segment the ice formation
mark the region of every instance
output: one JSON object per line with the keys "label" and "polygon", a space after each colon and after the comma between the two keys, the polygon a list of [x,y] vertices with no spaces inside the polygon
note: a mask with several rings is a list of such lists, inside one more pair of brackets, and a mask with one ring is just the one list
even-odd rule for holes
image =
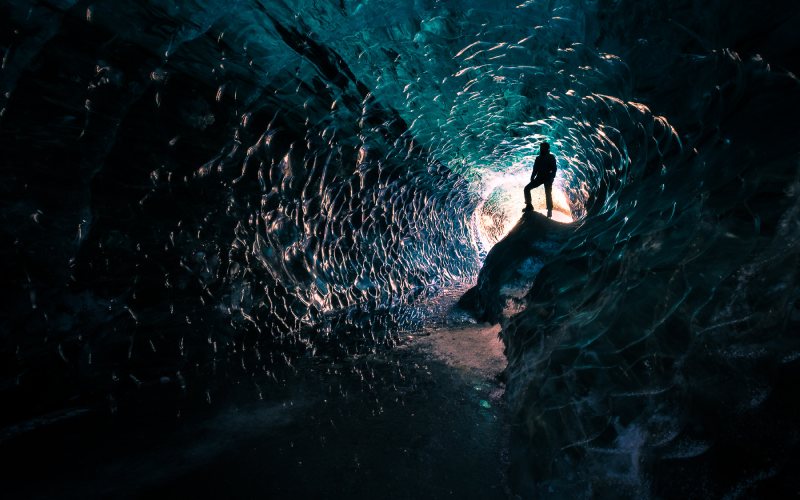
{"label": "ice formation", "polygon": [[[762,494],[782,492],[797,464],[799,408],[793,390],[800,378],[798,267],[800,188],[796,117],[800,114],[800,88],[797,81],[798,9],[794,2],[668,2],[627,0],[266,2],[255,0],[151,1],[7,0],[0,5],[0,166],[3,170],[0,272],[3,276],[2,373],[6,425],[72,405],[101,402],[115,412],[153,392],[160,398],[209,398],[217,388],[289,366],[296,357],[326,351],[351,353],[387,344],[419,318],[411,305],[434,292],[475,278],[487,253],[518,221],[522,195],[515,186],[528,174],[540,140],[549,140],[559,161],[557,209],[566,224],[549,243],[512,249],[514,280],[528,283],[502,333],[509,361],[507,398],[521,423],[514,469],[515,488],[527,494],[566,496]],[[488,310],[486,288],[472,302]],[[503,307],[492,306],[488,319],[500,319]],[[495,292],[507,283],[483,281]],[[482,276],[491,276],[491,252]]]}

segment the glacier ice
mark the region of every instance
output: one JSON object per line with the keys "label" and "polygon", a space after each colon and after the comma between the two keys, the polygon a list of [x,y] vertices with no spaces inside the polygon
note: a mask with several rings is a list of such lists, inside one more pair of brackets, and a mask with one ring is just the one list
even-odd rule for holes
{"label": "glacier ice", "polygon": [[[511,478],[516,491],[531,495],[590,496],[762,495],[786,492],[796,465],[798,408],[791,391],[798,381],[800,302],[797,271],[799,190],[796,116],[800,110],[797,75],[798,9],[794,2],[525,1],[217,1],[7,0],[0,4],[0,167],[3,171],[0,275],[4,276],[1,355],[5,428],[78,405],[122,412],[142,403],[180,408],[224,396],[226,388],[243,383],[262,395],[254,374],[283,378],[303,356],[354,355],[390,345],[425,318],[416,306],[438,291],[478,280],[463,302],[484,319],[501,320],[509,365],[507,399],[519,424]],[[517,224],[513,180],[527,175],[540,140],[549,140],[559,161],[560,209],[569,225],[547,225],[533,215]]]}

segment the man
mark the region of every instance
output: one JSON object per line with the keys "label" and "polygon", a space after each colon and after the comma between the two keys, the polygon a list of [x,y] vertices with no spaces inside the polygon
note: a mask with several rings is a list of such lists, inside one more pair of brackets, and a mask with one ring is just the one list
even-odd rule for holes
{"label": "man", "polygon": [[557,167],[555,158],[550,152],[550,144],[543,141],[540,145],[540,152],[535,161],[531,177],[531,182],[525,186],[524,190],[525,206],[523,212],[532,211],[531,198],[530,191],[535,188],[543,184],[545,189],[547,212],[547,217],[551,219],[553,206],[552,199],[552,184],[556,175]]}

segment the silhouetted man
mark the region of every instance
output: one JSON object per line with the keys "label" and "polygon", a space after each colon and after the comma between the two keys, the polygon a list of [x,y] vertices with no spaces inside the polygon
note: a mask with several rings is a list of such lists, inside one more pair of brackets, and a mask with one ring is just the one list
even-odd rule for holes
{"label": "silhouetted man", "polygon": [[531,198],[530,191],[535,188],[543,184],[545,189],[547,212],[547,217],[551,219],[553,206],[552,199],[552,184],[556,175],[557,167],[555,158],[550,152],[550,144],[544,141],[540,145],[540,152],[535,161],[531,177],[531,182],[525,186],[524,190],[525,204],[523,211],[532,211]]}

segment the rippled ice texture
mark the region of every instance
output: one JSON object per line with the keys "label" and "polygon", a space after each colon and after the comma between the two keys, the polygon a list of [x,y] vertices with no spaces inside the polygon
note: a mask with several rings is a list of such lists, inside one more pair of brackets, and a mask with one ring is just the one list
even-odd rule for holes
{"label": "rippled ice texture", "polygon": [[[559,186],[578,224],[558,257],[541,270],[527,298],[529,306],[503,328],[510,365],[508,398],[525,424],[519,490],[558,495],[664,494],[678,480],[708,494],[739,494],[790,471],[786,458],[797,450],[798,409],[789,394],[798,377],[798,185],[797,114],[797,6],[791,2],[532,1],[409,2],[115,1],[61,1],[5,1],[0,8],[3,56],[0,74],[3,276],[3,390],[13,407],[9,421],[60,407],[72,398],[109,400],[112,408],[142,388],[167,386],[212,397],[211,381],[244,380],[253,372],[271,373],[300,353],[373,346],[416,318],[404,306],[417,296],[474,277],[483,253],[472,216],[496,174],[527,176],[539,141],[549,139],[559,162]],[[518,215],[505,208],[490,215],[509,221]],[[734,467],[726,456],[749,457]]]}

